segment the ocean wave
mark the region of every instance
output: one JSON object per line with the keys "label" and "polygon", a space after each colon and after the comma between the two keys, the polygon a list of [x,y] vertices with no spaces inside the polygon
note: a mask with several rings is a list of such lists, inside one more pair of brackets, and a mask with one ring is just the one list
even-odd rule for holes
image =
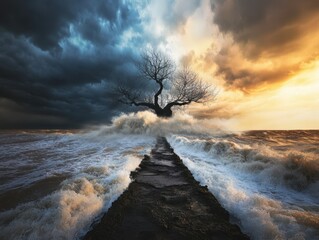
{"label": "ocean wave", "polygon": [[208,139],[199,139],[195,138],[191,140],[187,137],[175,135],[175,136],[170,137],[170,142],[176,147],[192,149],[192,151],[200,151],[208,155],[213,159],[218,159],[219,162],[247,173],[250,174],[254,174],[259,180],[269,182],[276,185],[283,185],[298,191],[303,191],[308,187],[319,186],[319,159],[317,155],[311,152],[309,153],[292,150],[279,152],[266,145],[257,144],[253,142],[249,144],[245,143],[238,143],[225,139],[216,139],[212,138]]}
{"label": "ocean wave", "polygon": [[[178,154],[197,180],[203,185],[207,185],[209,190],[213,193],[221,204],[231,213],[232,219],[235,223],[239,224],[243,232],[247,233],[252,239],[262,240],[277,239],[315,239],[319,235],[318,174],[318,159],[313,152],[302,152],[295,150],[291,150],[291,145],[283,151],[278,151],[269,145],[267,138],[259,142],[250,137],[233,134],[228,136],[200,138],[196,136],[172,135],[168,139],[174,150]],[[274,145],[279,145],[276,138],[271,141]]]}
{"label": "ocean wave", "polygon": [[[29,168],[29,172],[20,175],[16,175],[14,179],[8,179],[8,184],[4,184],[2,195],[6,195],[6,189],[12,191],[22,191],[33,186],[33,190],[38,193],[38,197],[25,202],[19,199],[15,207],[0,212],[0,239],[28,239],[33,240],[44,239],[78,239],[88,231],[92,223],[101,217],[102,213],[106,211],[114,200],[126,189],[131,181],[129,173],[137,168],[145,154],[149,152],[154,142],[154,138],[138,135],[111,135],[95,137],[88,134],[76,134],[71,137],[64,135],[60,136],[50,135],[38,136],[38,140],[25,145],[20,145],[18,140],[14,146],[15,152],[7,155],[7,165],[12,164],[11,157],[16,154],[15,162],[20,163],[29,158],[29,164],[33,165],[33,160],[38,164],[36,169]],[[61,180],[53,184],[58,184],[50,194],[46,193],[46,182],[58,171]],[[28,152],[31,148],[33,152],[23,158],[23,152]],[[61,157],[63,165],[57,163]],[[18,166],[16,171],[22,170]],[[41,194],[41,190],[45,195]]]}
{"label": "ocean wave", "polygon": [[157,117],[154,113],[147,111],[141,111],[136,113],[122,114],[120,116],[113,118],[111,125],[102,126],[95,130],[89,129],[89,131],[98,135],[105,135],[114,133],[131,134],[144,134],[156,136],[167,136],[173,133],[185,134],[202,135],[216,135],[224,132],[221,127],[211,121],[205,120],[200,120],[196,119],[190,115],[180,112],[175,113],[172,118],[161,118]]}
{"label": "ocean wave", "polygon": [[[154,136],[166,136],[173,148],[200,183],[208,188],[231,214],[233,221],[239,224],[244,232],[249,234],[253,239],[315,239],[319,234],[319,186],[318,133],[309,131],[262,131],[235,133],[226,131],[216,123],[206,120],[199,120],[182,113],[175,114],[173,118],[163,119],[148,111],[128,114],[123,114],[113,119],[112,124],[83,130],[79,133],[61,132],[29,132],[0,135],[0,173],[1,179],[0,194],[18,191],[20,195],[34,190],[37,198],[22,201],[0,213],[0,239],[44,239],[78,239],[88,231],[92,222],[100,218],[102,214],[130,183],[129,173],[137,167],[143,157],[153,147],[155,140]],[[48,182],[55,185],[49,192],[41,190]]]}

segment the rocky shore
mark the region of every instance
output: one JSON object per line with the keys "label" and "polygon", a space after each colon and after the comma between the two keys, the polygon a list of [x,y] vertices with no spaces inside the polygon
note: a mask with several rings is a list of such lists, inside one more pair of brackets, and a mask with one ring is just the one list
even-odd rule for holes
{"label": "rocky shore", "polygon": [[145,156],[137,171],[130,174],[134,180],[129,187],[112,205],[112,206],[103,217],[83,239],[88,240],[117,239],[115,240],[128,239],[159,239],[163,240],[170,239],[190,239],[194,240],[199,239],[235,239],[233,240],[250,239],[240,231],[239,227],[229,222],[229,215],[227,211],[221,207],[215,198],[206,188],[199,185],[190,172],[175,153],[168,143],[165,138],[158,138],[157,143],[150,156]]}

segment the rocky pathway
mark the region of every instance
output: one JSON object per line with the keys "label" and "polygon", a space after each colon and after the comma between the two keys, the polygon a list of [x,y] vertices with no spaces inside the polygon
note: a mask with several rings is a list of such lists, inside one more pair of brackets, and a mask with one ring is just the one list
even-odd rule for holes
{"label": "rocky pathway", "polygon": [[125,239],[130,240],[141,239],[154,240],[179,239],[183,240],[188,239],[196,240],[213,239],[220,240],[229,239],[240,240],[249,238],[240,231],[239,227],[230,223],[228,212],[222,208],[215,198],[206,188],[199,185],[190,172],[175,153],[168,143],[165,138],[158,138],[157,143],[150,156],[145,156],[138,170],[132,173],[133,181],[128,188],[112,206],[97,225],[83,238],[86,240],[109,240],[113,239],[120,240]]}

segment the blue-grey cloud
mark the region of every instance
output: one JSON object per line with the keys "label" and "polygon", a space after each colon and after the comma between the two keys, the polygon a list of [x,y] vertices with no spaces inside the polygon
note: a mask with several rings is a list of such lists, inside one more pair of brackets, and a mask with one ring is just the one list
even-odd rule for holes
{"label": "blue-grey cloud", "polygon": [[[124,80],[134,85],[140,84],[136,80],[136,73],[133,62],[140,50],[148,43],[156,43],[156,39],[144,35],[140,12],[132,1],[103,1],[93,0],[89,1],[35,0],[30,1],[4,0],[0,5],[0,110],[3,116],[0,122],[0,128],[55,127],[78,127],[84,124],[102,122],[111,119],[117,112],[125,110],[115,99],[113,89],[120,82]],[[15,116],[15,120],[10,122],[10,118]]]}

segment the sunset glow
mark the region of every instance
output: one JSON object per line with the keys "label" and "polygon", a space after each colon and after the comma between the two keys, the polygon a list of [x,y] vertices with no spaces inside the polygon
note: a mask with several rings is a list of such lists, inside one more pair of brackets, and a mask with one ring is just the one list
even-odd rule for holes
{"label": "sunset glow", "polygon": [[[317,129],[319,121],[319,60],[319,54],[318,50],[319,34],[315,24],[319,17],[310,15],[306,22],[302,24],[302,36],[300,32],[301,24],[289,25],[292,39],[285,39],[284,32],[279,32],[275,35],[270,31],[268,35],[264,33],[269,39],[274,38],[276,42],[282,42],[282,44],[267,46],[264,39],[260,39],[255,43],[250,41],[243,43],[236,41],[231,33],[221,32],[217,24],[211,24],[214,18],[214,11],[209,10],[210,1],[202,1],[200,6],[177,31],[172,33],[169,37],[167,48],[172,49],[179,59],[188,63],[201,74],[205,80],[217,86],[220,92],[218,100],[209,107],[194,106],[189,111],[200,117],[211,117],[224,119],[227,126],[232,129],[237,130],[262,129]],[[227,117],[223,114],[219,115],[216,109],[224,108],[224,112],[228,112]],[[257,52],[250,56],[251,51]],[[229,4],[233,1],[225,1]]]}
{"label": "sunset glow", "polygon": [[0,239],[64,240],[123,239],[167,239],[308,240],[318,239],[319,233],[319,16],[319,0],[31,0],[1,0],[0,7]]}
{"label": "sunset glow", "polygon": [[[153,0],[151,1],[126,1],[113,6],[116,10],[104,13],[102,8],[98,10],[92,6],[84,6],[89,9],[85,14],[70,7],[70,12],[61,13],[61,19],[57,16],[49,21],[55,29],[51,31],[41,26],[31,17],[23,25],[21,16],[9,12],[15,10],[13,4],[0,18],[2,25],[1,80],[3,88],[0,97],[0,111],[4,117],[0,120],[1,128],[54,128],[77,127],[98,123],[108,122],[115,116],[129,110],[114,102],[112,88],[124,81],[129,81],[132,86],[139,86],[139,79],[135,76],[136,70],[132,61],[146,48],[158,49],[169,55],[176,62],[177,66],[188,65],[199,74],[202,79],[218,89],[219,95],[215,101],[202,106],[195,104],[184,110],[198,118],[206,118],[235,130],[260,129],[319,129],[319,106],[318,102],[319,80],[319,27],[319,2],[314,0],[303,2],[297,0],[261,1],[210,0],[194,1],[176,0],[172,2],[168,1]],[[33,7],[34,15],[45,16]],[[150,90],[145,85],[145,91]]]}

